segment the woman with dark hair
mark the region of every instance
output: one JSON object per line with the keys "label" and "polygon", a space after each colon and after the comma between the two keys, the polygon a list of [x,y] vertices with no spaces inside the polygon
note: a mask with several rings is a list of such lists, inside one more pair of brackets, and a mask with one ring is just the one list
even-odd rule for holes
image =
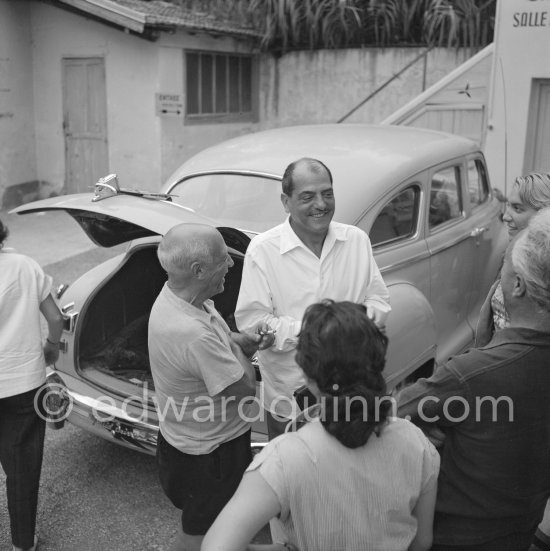
{"label": "woman with dark hair", "polygon": [[[46,364],[54,363],[58,359],[63,322],[62,316],[50,292],[52,281],[34,260],[4,248],[4,243],[8,235],[8,230],[0,220],[0,462],[6,475],[7,500],[14,551],[36,550],[35,528],[38,494],[44,444],[45,418],[38,410],[40,393],[46,378]],[[40,312],[45,317],[48,327],[48,336],[43,344],[40,320]]]}
{"label": "woman with dark hair", "polygon": [[[387,339],[367,316],[364,306],[348,302],[325,301],[309,307],[305,312],[297,348],[296,361],[303,370],[309,387],[319,401],[318,415],[296,432],[282,435],[270,442],[250,465],[235,495],[220,514],[203,541],[202,550],[282,549],[363,551],[367,550],[418,551],[431,548],[433,516],[439,467],[439,456],[422,432],[408,421],[390,417],[391,400],[387,395],[383,374]],[[273,516],[280,520],[287,536],[286,541],[267,546],[246,545]]]}

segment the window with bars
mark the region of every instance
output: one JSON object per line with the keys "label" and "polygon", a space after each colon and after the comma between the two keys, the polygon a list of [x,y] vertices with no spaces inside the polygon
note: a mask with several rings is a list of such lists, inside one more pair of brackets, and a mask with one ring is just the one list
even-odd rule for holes
{"label": "window with bars", "polygon": [[255,95],[254,60],[252,56],[207,52],[186,52],[186,118],[187,122],[200,121],[250,121],[255,119]]}

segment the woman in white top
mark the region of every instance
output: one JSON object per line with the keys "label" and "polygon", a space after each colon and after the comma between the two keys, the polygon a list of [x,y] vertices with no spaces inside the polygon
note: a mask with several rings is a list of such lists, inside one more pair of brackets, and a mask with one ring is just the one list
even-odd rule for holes
{"label": "woman in white top", "polygon": [[439,467],[439,454],[420,430],[408,421],[389,417],[392,402],[387,396],[383,374],[387,339],[367,317],[364,306],[348,302],[325,301],[309,307],[305,314],[297,348],[296,361],[303,370],[310,389],[319,399],[319,415],[296,432],[282,435],[269,443],[250,465],[235,495],[220,514],[202,542],[204,551],[258,549],[268,547],[248,545],[255,534],[274,516],[280,520],[286,533],[286,541],[267,546],[272,549],[298,548],[303,551],[427,550],[431,547],[433,518]]}
{"label": "woman in white top", "polygon": [[[45,424],[45,416],[38,411],[43,394],[39,394],[46,379],[46,363],[55,363],[59,354],[59,344],[63,323],[62,316],[51,294],[51,280],[33,259],[2,248],[9,232],[0,220],[0,462],[6,475],[7,500],[13,547],[14,551],[34,550],[36,546],[35,527],[38,493],[43,451]],[[40,321],[40,312],[45,316],[48,326],[48,337],[43,342]]]}

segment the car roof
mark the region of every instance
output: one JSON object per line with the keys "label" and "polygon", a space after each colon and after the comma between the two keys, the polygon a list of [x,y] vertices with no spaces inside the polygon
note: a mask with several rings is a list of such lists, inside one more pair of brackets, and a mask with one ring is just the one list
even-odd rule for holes
{"label": "car roof", "polygon": [[[333,174],[336,203],[335,218],[348,222],[354,222],[368,206],[370,202],[379,198],[390,188],[417,173],[438,163],[472,152],[479,151],[479,146],[474,142],[460,136],[406,126],[350,124],[329,124],[278,128],[250,134],[231,139],[204,150],[185,162],[169,179],[163,188],[166,192],[171,185],[180,179],[195,173],[225,170],[267,173],[281,178],[288,164],[302,157],[314,157],[325,163]],[[358,196],[365,198],[358,202]]]}

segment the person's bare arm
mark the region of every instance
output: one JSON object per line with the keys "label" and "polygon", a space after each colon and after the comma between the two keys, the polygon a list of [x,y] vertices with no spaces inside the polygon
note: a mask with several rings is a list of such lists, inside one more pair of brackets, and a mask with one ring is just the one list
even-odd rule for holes
{"label": "person's bare arm", "polygon": [[429,551],[433,542],[433,524],[435,505],[437,490],[437,483],[434,483],[427,491],[421,494],[413,510],[413,514],[417,520],[417,532],[415,537],[410,546],[408,551]]}
{"label": "person's bare arm", "polygon": [[41,302],[39,309],[48,323],[48,334],[47,339],[44,345],[44,355],[47,365],[50,365],[56,362],[59,356],[59,344],[63,328],[63,317],[51,294]]}
{"label": "person's bare arm", "polygon": [[[206,534],[201,547],[201,551],[243,551],[258,548],[254,546],[246,547],[259,530],[272,518],[280,513],[280,505],[277,497],[273,490],[258,471],[252,471],[245,474],[235,494],[222,511]],[[285,549],[282,545],[271,549]]]}

